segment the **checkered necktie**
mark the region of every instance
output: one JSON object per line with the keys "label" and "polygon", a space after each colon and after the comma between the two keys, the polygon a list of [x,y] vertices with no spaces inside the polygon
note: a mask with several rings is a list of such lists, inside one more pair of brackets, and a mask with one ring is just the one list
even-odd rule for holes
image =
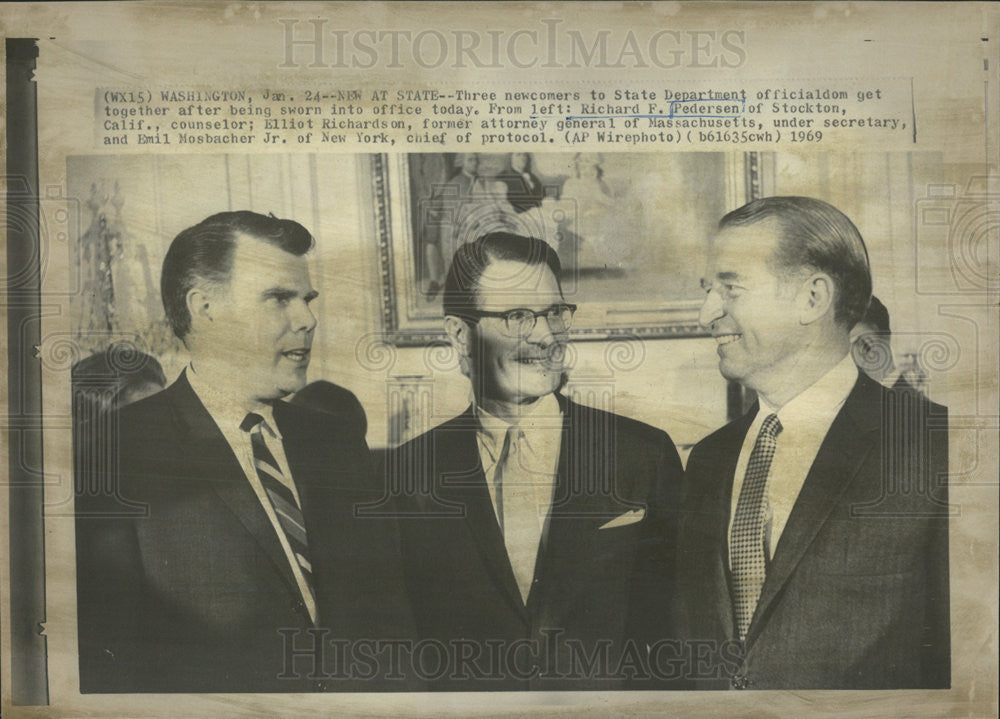
{"label": "checkered necktie", "polygon": [[239,428],[250,434],[254,463],[258,476],[275,512],[304,578],[315,607],[315,589],[303,515],[295,494],[291,488],[291,480],[285,477],[273,455],[267,447],[262,434],[263,417],[255,413],[248,413]]}
{"label": "checkered necktie", "polygon": [[764,420],[749,459],[743,483],[738,500],[731,532],[730,545],[735,610],[740,640],[745,638],[765,580],[766,570],[765,538],[764,534],[766,523],[766,486],[771,463],[776,449],[776,438],[783,428],[776,414],[770,414]]}

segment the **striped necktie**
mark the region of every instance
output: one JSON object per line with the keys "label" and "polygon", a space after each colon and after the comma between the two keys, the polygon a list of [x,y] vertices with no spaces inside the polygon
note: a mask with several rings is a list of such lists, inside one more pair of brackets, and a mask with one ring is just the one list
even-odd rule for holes
{"label": "striped necktie", "polygon": [[254,463],[260,481],[270,501],[304,578],[306,586],[311,595],[311,604],[315,607],[315,589],[304,520],[301,508],[291,487],[291,480],[285,477],[273,455],[267,447],[262,432],[265,422],[261,415],[249,412],[239,427],[250,434]]}
{"label": "striped necktie", "polygon": [[770,414],[764,420],[749,459],[743,483],[738,500],[731,532],[730,549],[734,596],[734,606],[740,640],[745,639],[752,618],[766,577],[765,532],[766,522],[766,486],[771,464],[776,448],[776,438],[783,428],[776,414]]}

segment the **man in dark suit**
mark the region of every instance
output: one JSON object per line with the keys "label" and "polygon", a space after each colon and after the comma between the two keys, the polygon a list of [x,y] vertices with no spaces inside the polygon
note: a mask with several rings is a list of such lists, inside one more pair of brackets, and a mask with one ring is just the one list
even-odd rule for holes
{"label": "man in dark suit", "polygon": [[910,383],[894,362],[890,318],[887,308],[874,294],[864,316],[851,331],[852,355],[857,366],[870,377],[886,387],[898,391],[919,391],[917,387]]}
{"label": "man in dark suit", "polygon": [[700,661],[689,665],[687,675],[695,687],[782,689],[949,687],[950,677],[946,410],[911,392],[899,397],[858,371],[851,359],[849,333],[869,304],[871,280],[866,248],[851,220],[827,203],[799,196],[758,199],[724,217],[710,246],[701,321],[717,340],[721,374],[756,392],[758,399],[748,414],[707,437],[691,451],[684,482],[673,621],[675,638],[701,647]]}
{"label": "man in dark suit", "polygon": [[374,499],[367,446],[357,423],[339,415],[318,412],[279,401],[304,386],[316,320],[308,305],[317,295],[311,284],[306,254],[314,240],[299,223],[247,212],[218,213],[177,235],[164,260],[161,288],[167,318],[190,352],[191,364],[169,388],[108,416],[114,455],[80,461],[77,500],[78,603],[81,692],[255,691],[259,692],[397,688],[390,682],[365,681],[373,664],[338,663],[330,641],[407,638],[409,620],[394,524],[387,520],[356,520],[353,508]]}
{"label": "man in dark suit", "polygon": [[634,420],[574,403],[557,392],[564,384],[567,331],[575,309],[561,294],[559,259],[542,240],[495,232],[459,248],[447,275],[444,293],[445,329],[473,386],[473,403],[465,412],[389,454],[388,473],[399,494],[406,579],[420,636],[441,650],[432,667],[437,689],[614,689],[629,679],[648,679],[646,638],[663,613],[669,575],[667,513],[682,470],[678,455],[667,433]]}

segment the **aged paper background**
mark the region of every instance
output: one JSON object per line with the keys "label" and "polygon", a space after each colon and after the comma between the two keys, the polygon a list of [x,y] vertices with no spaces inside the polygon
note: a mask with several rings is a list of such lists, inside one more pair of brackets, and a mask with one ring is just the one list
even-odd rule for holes
{"label": "aged paper background", "polygon": [[[8,558],[16,548],[3,541],[3,708],[11,716],[206,716],[223,715],[494,716],[533,713],[554,716],[680,715],[685,716],[988,716],[997,714],[997,624],[998,132],[999,12],[987,3],[371,3],[184,3],[10,4],[0,9],[4,37],[39,37],[38,106],[40,192],[59,229],[42,233],[44,435],[46,618],[49,707],[11,707]],[[951,532],[953,687],[947,692],[648,693],[528,695],[81,696],[78,692],[69,410],[69,366],[79,355],[81,287],[75,244],[92,219],[87,205],[94,182],[101,205],[117,209],[130,237],[169,237],[212,212],[244,205],[300,220],[320,238],[321,329],[309,378],[333,380],[354,390],[368,411],[370,444],[382,448],[397,438],[392,391],[412,392],[413,377],[430,384],[433,400],[408,421],[430,426],[462,410],[468,391],[454,364],[420,348],[369,347],[385,328],[370,161],[365,153],[458,153],[557,152],[567,165],[577,153],[725,152],[742,164],[744,152],[759,152],[754,179],[725,184],[727,209],[742,204],[750,181],[759,194],[805,194],[828,200],[858,224],[872,254],[875,290],[892,310],[897,356],[916,358],[928,378],[928,395],[950,407],[952,502],[958,509]],[[344,131],[343,142],[298,141],[306,129],[279,132],[284,144],[168,144],[104,144],[130,130],[104,124],[136,118],[111,115],[108,92],[245,91],[258,98],[321,95],[360,89],[360,98],[344,99],[376,118],[375,90],[398,91],[581,92],[571,110],[533,108],[519,118],[684,113],[663,92],[746,91],[740,114],[760,101],[767,117],[818,118],[794,143],[791,129],[712,139],[585,138],[549,129],[522,142],[482,145],[479,131],[466,143],[454,129],[438,144],[421,129],[388,131],[385,144]],[[615,384],[616,410],[666,429],[686,448],[725,421],[725,393],[710,340],[689,338],[579,343],[576,376]],[[768,114],[777,90],[845,89],[844,112]],[[823,129],[823,137],[804,134],[837,117],[893,119],[898,125]],[[476,121],[505,113],[481,99],[440,101],[481,111]],[[656,112],[644,100],[612,98],[623,90],[658,92]],[[581,107],[595,90],[625,108]],[[677,188],[644,187],[668,207]],[[158,276],[159,260],[132,258]],[[700,265],[695,236],[684,256]],[[704,115],[727,115],[727,109],[705,108]],[[628,132],[652,132],[645,121]]]}

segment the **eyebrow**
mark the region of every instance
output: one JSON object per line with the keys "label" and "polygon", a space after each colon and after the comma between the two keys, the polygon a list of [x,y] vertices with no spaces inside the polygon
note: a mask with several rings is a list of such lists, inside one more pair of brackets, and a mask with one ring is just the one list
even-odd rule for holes
{"label": "eyebrow", "polygon": [[[730,282],[736,282],[742,280],[738,272],[725,271],[727,272],[720,272],[716,274],[715,279]],[[700,285],[703,290],[710,290],[712,285],[712,280],[702,277],[699,281]]]}
{"label": "eyebrow", "polygon": [[[290,299],[299,295],[299,291],[286,288],[279,287],[275,287],[262,291],[261,296],[265,299],[273,298],[280,299]],[[302,296],[307,303],[315,299],[319,293],[314,288]]]}

